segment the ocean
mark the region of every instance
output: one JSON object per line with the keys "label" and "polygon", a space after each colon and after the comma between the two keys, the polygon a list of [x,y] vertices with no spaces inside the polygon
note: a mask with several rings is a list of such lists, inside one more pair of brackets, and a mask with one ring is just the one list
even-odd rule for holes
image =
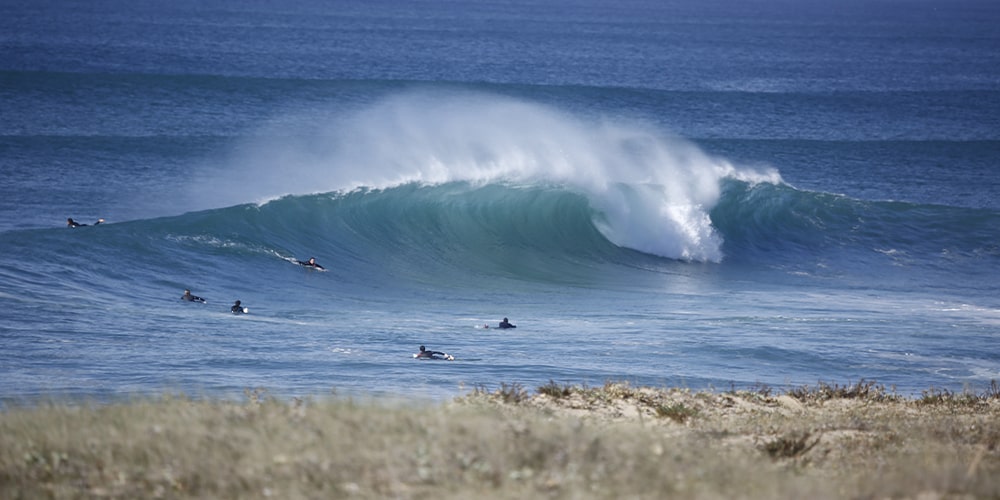
{"label": "ocean", "polygon": [[[619,382],[710,390],[876,382],[910,397],[929,389],[983,391],[1000,374],[1000,3],[986,0],[848,0],[833,3],[804,0],[450,1],[60,1],[0,3],[0,402],[66,397],[101,400],[168,393],[230,399],[258,389],[280,398],[340,395],[440,401],[480,388]],[[415,360],[419,345],[455,356],[455,361]],[[294,264],[313,256],[326,272]],[[208,302],[180,301],[185,288]],[[236,299],[250,312],[230,314]],[[507,316],[517,329],[495,328]],[[89,226],[68,228],[67,217]]]}

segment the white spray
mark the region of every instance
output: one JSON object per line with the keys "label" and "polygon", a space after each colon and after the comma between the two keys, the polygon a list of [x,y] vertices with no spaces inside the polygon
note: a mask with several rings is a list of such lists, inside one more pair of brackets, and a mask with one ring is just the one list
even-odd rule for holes
{"label": "white spray", "polygon": [[215,203],[261,202],[290,194],[311,194],[367,188],[387,188],[413,182],[429,184],[463,181],[479,184],[494,183],[560,185],[584,194],[599,215],[594,224],[616,245],[670,258],[717,262],[721,260],[721,238],[713,228],[708,214],[720,197],[720,180],[728,176],[750,181],[781,182],[776,172],[739,171],[728,162],[708,156],[693,145],[642,123],[583,119],[537,104],[494,95],[416,92],[391,97],[370,108],[323,120],[329,126],[292,136],[269,131],[241,149],[235,162],[240,168],[239,180],[227,183],[233,190],[211,190]]}

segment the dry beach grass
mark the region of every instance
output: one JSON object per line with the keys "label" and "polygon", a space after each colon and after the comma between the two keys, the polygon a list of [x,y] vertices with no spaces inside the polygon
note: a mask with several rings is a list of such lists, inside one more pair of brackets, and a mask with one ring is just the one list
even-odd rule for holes
{"label": "dry beach grass", "polygon": [[645,388],[612,382],[597,388],[548,384],[531,392],[516,384],[493,389],[478,388],[447,404],[423,404],[332,398],[324,401],[278,400],[261,391],[248,391],[244,402],[166,397],[108,404],[57,402],[8,408],[0,413],[0,498],[813,498],[1000,498],[1000,387],[995,383],[981,394],[927,390],[921,398],[902,398],[869,381],[845,386],[822,384],[776,393],[767,387],[719,392]]}

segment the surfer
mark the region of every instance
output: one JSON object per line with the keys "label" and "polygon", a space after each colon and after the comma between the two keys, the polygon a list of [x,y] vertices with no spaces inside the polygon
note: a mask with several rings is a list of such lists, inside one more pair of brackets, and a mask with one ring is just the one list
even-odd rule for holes
{"label": "surfer", "polygon": [[[72,228],[84,226],[89,226],[86,224],[79,223],[68,217],[67,222],[67,226]],[[103,218],[99,218],[93,225],[97,225],[105,221],[104,220]]]}
{"label": "surfer", "polygon": [[188,289],[185,289],[181,299],[185,301],[206,303],[206,300],[198,296],[193,295]]}
{"label": "surfer", "polygon": [[236,300],[234,305],[231,308],[231,312],[234,314],[240,314],[245,313],[247,312],[247,308],[241,306],[241,302],[240,300]]}
{"label": "surfer", "polygon": [[455,358],[448,354],[443,352],[426,350],[425,346],[421,345],[419,348],[419,353],[414,354],[414,358],[419,359],[439,359],[452,360]]}
{"label": "surfer", "polygon": [[302,266],[309,267],[317,268],[318,269],[325,270],[325,268],[317,263],[315,257],[309,257],[308,261],[304,261],[296,260],[296,263]]}
{"label": "surfer", "polygon": [[502,321],[500,322],[498,327],[502,329],[505,329],[516,328],[516,325],[511,324],[508,319],[508,318],[504,317]]}

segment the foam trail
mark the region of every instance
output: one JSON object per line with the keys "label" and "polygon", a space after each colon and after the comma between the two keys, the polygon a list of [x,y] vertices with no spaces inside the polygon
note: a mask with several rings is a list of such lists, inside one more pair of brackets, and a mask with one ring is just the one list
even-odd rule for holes
{"label": "foam trail", "polygon": [[[252,181],[231,184],[240,200],[261,202],[289,194],[305,194],[353,190],[357,188],[387,188],[410,183],[437,184],[461,180],[476,185],[491,183],[556,185],[585,193],[596,212],[595,224],[608,239],[618,245],[669,258],[717,262],[721,260],[721,238],[713,228],[708,214],[720,197],[720,178],[737,176],[753,181],[780,182],[778,174],[739,171],[727,162],[709,157],[696,147],[643,123],[586,120],[537,104],[494,95],[416,92],[390,97],[376,105],[332,120],[325,128],[281,137],[247,146],[235,160]],[[227,197],[215,189],[212,199],[221,200]]]}

